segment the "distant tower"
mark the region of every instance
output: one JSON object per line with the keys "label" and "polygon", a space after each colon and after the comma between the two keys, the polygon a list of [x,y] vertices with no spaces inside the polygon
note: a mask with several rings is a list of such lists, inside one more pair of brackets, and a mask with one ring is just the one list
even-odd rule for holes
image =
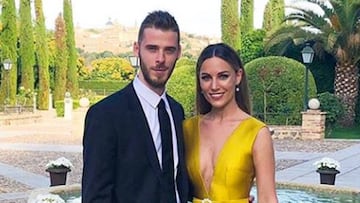
{"label": "distant tower", "polygon": [[112,22],[110,17],[109,16],[107,23],[106,21],[106,26],[112,26],[113,24],[113,22]]}

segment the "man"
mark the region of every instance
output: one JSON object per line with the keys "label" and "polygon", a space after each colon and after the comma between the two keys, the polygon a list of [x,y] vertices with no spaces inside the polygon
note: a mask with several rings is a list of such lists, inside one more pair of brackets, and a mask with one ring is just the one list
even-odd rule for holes
{"label": "man", "polygon": [[[172,73],[177,60],[181,53],[179,28],[176,21],[167,11],[154,11],[145,18],[140,27],[138,39],[133,48],[134,52],[140,59],[140,69],[135,79],[128,86],[90,107],[86,116],[83,143],[83,157],[84,161],[82,183],[82,202],[98,202],[105,203],[109,202],[140,203],[185,203],[188,196],[188,180],[185,166],[182,127],[182,121],[184,117],[184,111],[180,104],[166,94],[165,85]],[[169,140],[170,144],[164,144],[163,131],[163,125],[161,125],[160,103],[165,103],[164,113],[170,117]],[[170,151],[165,153],[165,148]],[[170,167],[166,166],[170,163]]]}

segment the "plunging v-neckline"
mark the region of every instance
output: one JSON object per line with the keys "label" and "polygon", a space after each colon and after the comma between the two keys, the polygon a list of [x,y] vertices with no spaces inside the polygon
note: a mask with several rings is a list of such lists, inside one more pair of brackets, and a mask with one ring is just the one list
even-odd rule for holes
{"label": "plunging v-neckline", "polygon": [[241,121],[233,130],[225,141],[218,154],[215,161],[213,173],[211,177],[211,182],[210,180],[209,188],[206,187],[203,176],[202,177],[201,170],[200,151],[200,127],[201,115],[200,117],[199,115],[197,124],[198,126],[198,130],[197,134],[198,134],[196,141],[197,147],[197,157],[198,157],[196,161],[197,163],[197,171],[198,171],[202,187],[208,197],[210,197],[211,192],[215,174],[216,174],[219,162],[220,163],[221,163],[221,159],[223,155],[223,150],[224,152],[226,148],[233,136],[234,138],[235,133],[244,121],[248,120],[249,117]]}

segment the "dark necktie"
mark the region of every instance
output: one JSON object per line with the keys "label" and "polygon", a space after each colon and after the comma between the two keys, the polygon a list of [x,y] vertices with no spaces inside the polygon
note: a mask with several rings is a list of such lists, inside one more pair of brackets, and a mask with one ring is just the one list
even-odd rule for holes
{"label": "dark necktie", "polygon": [[171,125],[169,116],[166,110],[164,101],[161,99],[158,105],[158,114],[160,126],[161,139],[162,149],[162,160],[163,190],[163,194],[164,202],[172,203],[176,203],[175,187],[174,178],[174,170],[173,151],[172,134],[171,129]]}

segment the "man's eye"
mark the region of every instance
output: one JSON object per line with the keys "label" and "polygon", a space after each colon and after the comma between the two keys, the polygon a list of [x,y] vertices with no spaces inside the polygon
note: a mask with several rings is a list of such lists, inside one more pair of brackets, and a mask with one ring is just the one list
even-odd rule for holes
{"label": "man's eye", "polygon": [[172,54],[175,53],[176,49],[167,49],[164,51],[168,54]]}
{"label": "man's eye", "polygon": [[156,51],[157,49],[154,47],[148,47],[148,50],[152,52]]}

